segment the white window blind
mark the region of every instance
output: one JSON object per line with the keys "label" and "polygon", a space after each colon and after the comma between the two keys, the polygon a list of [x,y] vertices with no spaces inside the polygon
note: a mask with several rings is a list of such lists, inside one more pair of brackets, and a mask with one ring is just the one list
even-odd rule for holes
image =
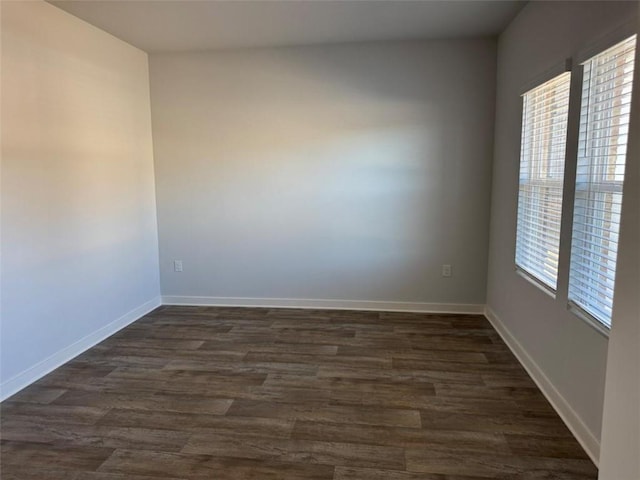
{"label": "white window blind", "polygon": [[569,287],[569,302],[610,328],[613,299],[623,185],[631,104],[636,35],[589,59],[584,65],[578,160],[577,165]]}
{"label": "white window blind", "polygon": [[523,94],[523,107],[516,248],[516,265],[552,290],[556,290],[560,233],[567,126],[570,86],[570,72],[566,72]]}

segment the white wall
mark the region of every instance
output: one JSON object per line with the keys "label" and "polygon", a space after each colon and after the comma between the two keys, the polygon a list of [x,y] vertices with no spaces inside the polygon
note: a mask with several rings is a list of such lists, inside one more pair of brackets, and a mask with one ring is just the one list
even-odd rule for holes
{"label": "white wall", "polygon": [[[328,306],[345,305],[379,307],[399,305],[375,302],[410,302],[448,304],[484,304],[485,291],[495,79],[495,42],[491,40],[371,43],[210,53],[154,54],[150,56],[151,85],[160,247],[162,296],[170,302],[287,304],[286,299],[295,304]],[[441,278],[441,264],[453,265],[452,278]],[[173,272],[173,259],[184,261],[184,272]]]}
{"label": "white wall", "polygon": [[[596,41],[636,15],[637,2],[529,2],[500,38],[498,48],[498,78],[489,271],[488,282],[488,314],[497,326],[505,331],[535,374],[592,457],[597,460],[600,439],[608,339],[567,310],[568,263],[570,243],[570,210],[564,209],[558,293],[554,299],[516,274],[514,262],[518,183],[521,113],[521,94],[525,85],[555,65]],[[618,264],[637,261],[637,242],[629,234],[621,241]],[[624,206],[623,229],[638,212],[637,201]],[[625,275],[619,278],[617,286],[621,290],[637,288],[637,283]],[[573,159],[567,166],[567,172],[575,171],[575,145],[569,145],[568,157]],[[630,175],[624,190],[638,190],[638,177]],[[572,97],[573,107],[580,95],[579,85],[574,83]],[[568,173],[566,186],[572,184],[572,174]],[[575,134],[576,126],[574,121],[568,128]]]}
{"label": "white wall", "polygon": [[[624,189],[624,213],[625,223],[621,231],[621,243],[630,246],[625,256],[625,261],[618,266],[616,280],[618,287],[615,294],[614,319],[609,342],[604,404],[600,475],[600,480],[640,480],[640,271],[640,133],[640,59],[640,48],[636,48],[635,86],[630,130],[636,132],[628,148],[627,179]],[[640,8],[638,16],[640,26]]]}
{"label": "white wall", "polygon": [[2,243],[1,370],[2,396],[7,396],[158,304],[159,286],[147,55],[45,2],[2,2],[2,186]]}

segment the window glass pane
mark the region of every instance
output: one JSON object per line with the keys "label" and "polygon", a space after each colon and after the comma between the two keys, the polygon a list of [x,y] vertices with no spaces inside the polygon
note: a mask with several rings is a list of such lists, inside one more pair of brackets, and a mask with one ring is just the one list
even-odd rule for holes
{"label": "window glass pane", "polygon": [[632,91],[636,37],[635,35],[585,62],[584,67],[578,161],[577,168],[569,290],[569,301],[608,327],[611,323],[619,229]]}
{"label": "window glass pane", "polygon": [[556,290],[565,158],[566,139],[570,84],[570,73],[566,72],[524,94],[520,164],[518,211],[516,249],[516,265],[551,289]]}

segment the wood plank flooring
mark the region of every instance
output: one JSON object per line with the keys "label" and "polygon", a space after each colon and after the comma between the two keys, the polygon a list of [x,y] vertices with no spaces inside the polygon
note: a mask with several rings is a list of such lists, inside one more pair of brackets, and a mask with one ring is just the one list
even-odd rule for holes
{"label": "wood plank flooring", "polygon": [[161,307],[1,404],[1,474],[3,480],[114,480],[191,479],[382,480],[595,479],[598,471],[490,325],[483,316],[315,310],[190,307]]}

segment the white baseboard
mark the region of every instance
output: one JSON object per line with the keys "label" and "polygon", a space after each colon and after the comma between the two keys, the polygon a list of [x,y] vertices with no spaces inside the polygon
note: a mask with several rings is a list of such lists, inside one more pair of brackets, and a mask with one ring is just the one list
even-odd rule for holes
{"label": "white baseboard", "polygon": [[448,304],[413,302],[377,301],[359,300],[309,299],[269,298],[227,297],[183,296],[176,296],[171,295],[162,297],[162,305],[210,306],[256,307],[275,308],[327,309],[344,310],[363,310],[432,313],[483,314],[485,305],[477,304]]}
{"label": "white baseboard", "polygon": [[487,306],[484,314],[542,392],[566,425],[597,467],[599,462],[600,444],[599,440],[587,426],[549,379],[535,361],[495,313]]}
{"label": "white baseboard", "polygon": [[140,318],[161,305],[161,297],[156,297],[101,328],[57,352],[45,359],[11,378],[0,385],[0,402],[16,393],[77,356]]}

